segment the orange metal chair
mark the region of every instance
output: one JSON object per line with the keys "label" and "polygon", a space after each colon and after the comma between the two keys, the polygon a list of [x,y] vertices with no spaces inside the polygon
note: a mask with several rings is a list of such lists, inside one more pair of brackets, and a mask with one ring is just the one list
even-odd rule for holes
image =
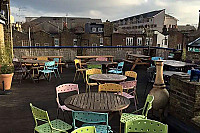
{"label": "orange metal chair", "polygon": [[90,86],[95,86],[99,84],[95,82],[91,83],[93,82],[89,82],[89,76],[95,74],[102,74],[102,73],[101,69],[89,69],[87,70],[86,71],[86,93],[87,91],[88,86],[89,88],[89,93],[90,91]]}

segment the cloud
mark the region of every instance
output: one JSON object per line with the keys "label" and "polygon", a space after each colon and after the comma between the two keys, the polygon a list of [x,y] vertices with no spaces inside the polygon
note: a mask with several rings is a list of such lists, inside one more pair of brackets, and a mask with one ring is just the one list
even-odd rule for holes
{"label": "cloud", "polygon": [[[175,0],[177,1],[171,0],[58,0],[36,0],[32,1],[26,0],[11,0],[11,8],[16,17],[16,21],[20,17],[15,14],[19,14],[27,16],[66,16],[67,13],[69,17],[70,16],[89,17],[95,18],[99,18],[105,21],[106,19],[111,20],[115,20],[151,11],[163,9],[166,9],[166,12],[180,20],[179,23],[184,24],[189,23],[193,24],[197,23],[198,19],[198,13],[200,2],[199,0],[190,0],[190,2],[187,0]],[[21,14],[17,9],[25,6],[25,11],[21,11]]]}

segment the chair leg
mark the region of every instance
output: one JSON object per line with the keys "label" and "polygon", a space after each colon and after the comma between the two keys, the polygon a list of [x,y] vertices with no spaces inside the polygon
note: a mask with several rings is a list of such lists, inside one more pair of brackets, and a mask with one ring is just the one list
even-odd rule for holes
{"label": "chair leg", "polygon": [[90,91],[90,84],[89,86],[89,93]]}
{"label": "chair leg", "polygon": [[122,124],[120,121],[120,130],[119,128],[120,131],[119,132],[121,133],[121,130],[122,126],[121,128]]}
{"label": "chair leg", "polygon": [[55,78],[57,78],[55,70],[54,71]]}
{"label": "chair leg", "polygon": [[61,78],[59,72],[58,68],[57,70],[56,68],[58,76],[61,80]]}
{"label": "chair leg", "polygon": [[58,120],[59,112],[59,108],[57,108],[57,118]]}
{"label": "chair leg", "polygon": [[135,110],[137,110],[137,104],[135,96],[134,98]]}
{"label": "chair leg", "polygon": [[65,118],[64,111],[62,111],[63,113],[63,117],[65,122]]}
{"label": "chair leg", "polygon": [[77,71],[76,71],[73,82],[75,82],[76,77],[77,75]]}
{"label": "chair leg", "polygon": [[86,82],[86,84],[86,92],[87,94],[87,90],[88,86]]}

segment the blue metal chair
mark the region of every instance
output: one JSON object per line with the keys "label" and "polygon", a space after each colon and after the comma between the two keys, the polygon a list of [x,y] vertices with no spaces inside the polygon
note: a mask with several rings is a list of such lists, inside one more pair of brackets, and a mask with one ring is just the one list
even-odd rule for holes
{"label": "blue metal chair", "polygon": [[53,60],[55,61],[55,65],[52,67],[48,67],[48,69],[52,70],[56,70],[59,78],[61,79],[59,72],[58,66],[59,60],[59,58],[54,58]]}
{"label": "blue metal chair", "polygon": [[187,73],[191,72],[190,73],[190,81],[193,82],[199,82],[200,76],[200,70],[196,69],[193,69]]}
{"label": "blue metal chair", "polygon": [[[43,70],[39,70],[39,72],[43,73],[44,76],[49,82],[51,78],[51,73],[55,73],[54,74],[57,79],[54,69],[49,69],[50,67],[54,67],[55,65],[55,61],[48,61],[50,62],[45,62],[45,65]],[[50,76],[47,76],[48,75]]]}
{"label": "blue metal chair", "polygon": [[163,60],[163,57],[152,57],[151,60],[154,61],[159,60]]}
{"label": "blue metal chair", "polygon": [[117,68],[112,69],[114,70],[110,70],[107,72],[111,73],[116,74],[123,74],[123,71],[122,71],[124,64],[124,62],[120,62],[120,64],[119,62]]}
{"label": "blue metal chair", "polygon": [[[81,126],[83,127],[88,126],[95,126],[96,130],[97,133],[107,133],[114,132],[110,129],[112,128],[108,125],[108,114],[106,113],[89,112],[79,111],[72,111],[73,123],[74,130],[75,129],[79,128],[77,127],[76,126],[76,120],[85,123]],[[106,123],[105,125],[101,124],[97,124],[100,123]]]}

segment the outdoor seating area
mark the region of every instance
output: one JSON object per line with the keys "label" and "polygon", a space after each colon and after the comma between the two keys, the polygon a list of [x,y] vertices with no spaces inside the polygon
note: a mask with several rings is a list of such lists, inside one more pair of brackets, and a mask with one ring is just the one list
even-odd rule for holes
{"label": "outdoor seating area", "polygon": [[[3,120],[9,122],[9,117],[4,114],[10,110],[16,112],[11,116],[20,122],[20,127],[15,122],[10,126],[14,126],[16,131],[32,131],[43,132],[47,131],[64,132],[74,132],[76,133],[86,131],[84,132],[109,133],[148,132],[163,132],[163,133],[171,131],[180,132],[175,127],[168,122],[168,117],[161,121],[161,119],[153,113],[152,107],[154,99],[154,96],[149,94],[150,91],[154,82],[148,82],[151,81],[155,81],[156,73],[156,63],[150,66],[142,65],[135,66],[133,72],[132,68],[133,68],[132,64],[127,64],[123,62],[114,63],[114,64],[103,57],[98,57],[97,59],[90,61],[84,65],[82,65],[82,59],[75,59],[73,63],[69,63],[69,68],[64,68],[62,73],[59,72],[58,66],[59,58],[55,58],[51,61],[37,60],[29,60],[14,61],[16,66],[15,70],[17,76],[20,67],[21,73],[20,84],[17,83],[18,79],[14,79],[12,86],[12,93],[9,95],[2,96],[0,111],[0,116],[3,115]],[[32,73],[30,67],[38,67],[39,76],[44,75],[45,80],[35,83],[32,82],[33,72]],[[168,76],[168,78],[177,73],[179,74],[185,72],[169,71],[163,71],[163,77]],[[161,61],[162,58],[156,58],[151,61]],[[0,122],[1,125],[7,126],[6,122]],[[43,124],[38,124],[37,120],[43,121]],[[24,129],[19,128],[22,126],[26,127]],[[9,101],[9,103],[7,99],[13,99]],[[3,130],[6,131],[5,127]],[[31,114],[32,111],[33,117]]]}

